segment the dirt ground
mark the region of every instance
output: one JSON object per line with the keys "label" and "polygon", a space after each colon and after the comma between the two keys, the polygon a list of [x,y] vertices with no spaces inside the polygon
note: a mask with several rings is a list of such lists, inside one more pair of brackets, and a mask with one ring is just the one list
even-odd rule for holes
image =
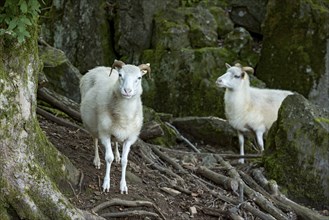
{"label": "dirt ground", "polygon": [[[70,198],[71,202],[81,209],[90,211],[98,205],[106,202],[124,201],[134,201],[138,200],[147,202],[147,205],[137,205],[137,207],[130,207],[126,204],[119,204],[97,210],[96,214],[103,215],[109,213],[115,214],[119,217],[105,218],[110,219],[192,219],[202,220],[235,219],[228,214],[227,210],[234,211],[245,219],[259,219],[248,212],[240,211],[239,207],[223,201],[216,196],[205,189],[205,184],[207,188],[233,198],[238,196],[231,192],[227,191],[210,181],[200,177],[192,172],[187,175],[175,171],[178,177],[167,175],[154,168],[149,162],[145,162],[141,154],[138,146],[133,145],[129,156],[129,160],[127,168],[127,176],[128,194],[120,194],[119,190],[119,186],[121,175],[121,166],[113,161],[111,172],[111,185],[110,192],[106,193],[102,192],[101,187],[105,171],[104,160],[104,154],[101,149],[100,156],[102,165],[100,170],[95,169],[92,163],[94,154],[92,139],[89,135],[82,131],[61,126],[38,116],[41,127],[49,139],[63,154],[67,156],[78,169],[82,171],[83,177],[81,186],[72,186],[72,192]],[[158,160],[161,166],[167,167],[170,170],[175,170],[164,161]],[[181,145],[176,146],[182,150],[191,151],[187,146]],[[174,185],[181,185],[183,189],[173,190]],[[164,187],[168,187],[171,191],[168,193]],[[252,206],[254,201],[248,201]],[[180,177],[182,177],[180,184],[175,184],[180,181]],[[215,149],[209,149],[209,145],[207,150],[213,151]],[[173,191],[179,194],[171,194]],[[192,213],[194,209],[197,213]],[[125,215],[120,218],[120,214]]]}

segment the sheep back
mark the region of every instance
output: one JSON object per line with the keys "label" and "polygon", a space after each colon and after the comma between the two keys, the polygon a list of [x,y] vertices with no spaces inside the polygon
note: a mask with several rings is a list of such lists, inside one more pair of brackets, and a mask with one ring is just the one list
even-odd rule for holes
{"label": "sheep back", "polygon": [[240,94],[237,92],[233,93],[227,92],[225,94],[225,110],[226,116],[230,124],[236,129],[243,132],[251,130],[254,131],[259,130],[268,131],[273,123],[273,122],[277,120],[278,111],[280,107],[282,102],[288,95],[293,94],[292,92],[283,90],[265,89],[261,89],[250,87],[249,92],[241,89]]}

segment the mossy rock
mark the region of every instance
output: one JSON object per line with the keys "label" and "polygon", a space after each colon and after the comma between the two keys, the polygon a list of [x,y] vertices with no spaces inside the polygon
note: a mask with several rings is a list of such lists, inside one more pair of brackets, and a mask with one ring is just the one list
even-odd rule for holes
{"label": "mossy rock", "polygon": [[143,61],[151,63],[153,79],[146,79],[143,84],[144,88],[143,101],[144,104],[153,108],[158,112],[165,112],[173,114],[175,116],[207,116],[211,115],[224,117],[224,113],[223,100],[224,90],[217,87],[215,82],[219,75],[223,74],[226,70],[225,66],[225,62],[233,63],[235,59],[235,54],[225,48],[209,47],[211,48],[193,49],[182,49],[178,51],[172,51],[150,50],[144,51],[143,57]]}
{"label": "mossy rock", "polygon": [[60,50],[53,47],[45,46],[39,46],[39,55],[43,63],[43,71],[47,78],[49,87],[56,92],[69,98],[79,103],[80,99],[79,87],[80,79],[82,76],[77,68],[73,66],[66,56],[63,51]]}
{"label": "mossy rock", "polygon": [[164,134],[163,136],[158,137],[148,140],[147,141],[147,142],[158,145],[170,147],[176,145],[176,136],[175,132],[164,123],[165,122],[161,120],[161,115],[163,114],[155,112],[153,109],[146,106],[143,106],[144,122],[145,123],[149,122],[154,121],[160,125],[162,130],[163,130]]}
{"label": "mossy rock", "polygon": [[265,149],[264,161],[267,174],[269,177],[275,179],[287,194],[296,201],[308,204],[314,207],[323,208],[325,204],[329,205],[329,122],[329,112],[323,110],[313,105],[301,95],[293,95],[287,97],[284,101],[279,111],[278,119],[273,125],[268,134]]}
{"label": "mossy rock", "polygon": [[[328,41],[329,35],[329,10],[327,5],[321,1],[298,0],[293,2],[289,1],[283,1],[269,0],[268,4],[266,20],[264,21],[263,30],[264,37],[260,61],[257,70],[257,76],[267,84],[270,88],[281,88],[295,91],[310,99],[312,102],[328,109],[329,103],[329,87],[328,83],[323,83],[329,74],[325,67],[328,66],[327,58],[329,51]],[[319,86],[321,82],[325,86]]]}

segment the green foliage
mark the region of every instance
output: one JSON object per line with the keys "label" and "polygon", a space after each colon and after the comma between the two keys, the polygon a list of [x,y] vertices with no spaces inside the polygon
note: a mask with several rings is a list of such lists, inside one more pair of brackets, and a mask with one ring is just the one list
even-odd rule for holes
{"label": "green foliage", "polygon": [[32,24],[36,22],[38,15],[40,12],[40,5],[38,0],[7,0],[4,5],[0,10],[0,36],[4,36],[8,38],[12,38],[17,39],[19,43],[24,43],[25,39],[30,37],[29,28]]}

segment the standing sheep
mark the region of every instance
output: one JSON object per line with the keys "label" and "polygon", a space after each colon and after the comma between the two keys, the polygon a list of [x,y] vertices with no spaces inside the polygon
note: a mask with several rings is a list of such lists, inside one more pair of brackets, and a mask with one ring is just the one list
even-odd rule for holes
{"label": "standing sheep", "polygon": [[[283,90],[265,89],[250,87],[249,77],[246,71],[253,73],[253,68],[249,67],[242,67],[239,63],[232,67],[228,64],[226,64],[227,72],[217,79],[216,84],[220,87],[226,88],[224,99],[225,105],[225,113],[229,123],[233,128],[237,129],[240,147],[240,154],[244,156],[244,139],[243,132],[253,131],[256,135],[257,142],[262,152],[264,149],[263,134],[269,130],[273,122],[277,120],[278,111],[283,100],[289,95],[293,94],[292,92]],[[244,164],[244,160],[242,157],[239,162]]]}
{"label": "standing sheep", "polygon": [[[114,158],[111,145],[111,136],[115,137],[118,142],[123,142],[122,158],[121,162],[122,168],[122,174],[120,184],[120,192],[128,194],[128,190],[125,177],[129,151],[131,146],[138,138],[143,122],[143,115],[141,98],[142,90],[141,81],[142,77],[146,72],[150,73],[151,70],[149,64],[142,64],[138,66],[131,65],[127,65],[121,61],[115,60],[111,68],[107,67],[97,67],[91,70],[81,78],[80,84],[81,100],[81,108],[80,106],[82,120],[85,127],[90,133],[94,139],[95,155],[93,162],[96,168],[100,170],[100,160],[98,150],[98,139],[104,145],[105,151],[106,171],[103,184],[103,191],[109,191],[110,187],[110,171],[112,162]],[[115,158],[118,163],[121,159],[116,144]]]}

